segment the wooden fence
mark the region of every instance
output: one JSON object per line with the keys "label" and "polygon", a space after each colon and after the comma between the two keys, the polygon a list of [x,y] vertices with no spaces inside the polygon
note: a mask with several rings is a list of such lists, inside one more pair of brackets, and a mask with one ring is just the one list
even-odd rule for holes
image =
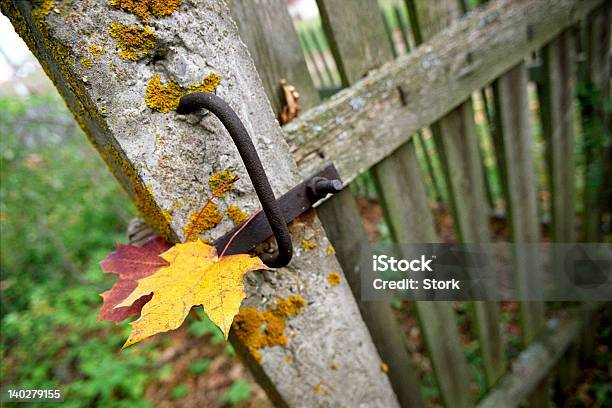
{"label": "wooden fence", "polygon": [[[273,401],[280,406],[304,407],[325,406],[370,407],[425,406],[403,334],[388,303],[356,301],[351,291],[358,293],[360,284],[357,260],[366,236],[349,184],[359,175],[370,170],[394,241],[405,243],[438,241],[422,175],[432,171],[431,165],[418,166],[416,150],[422,128],[430,127],[458,237],[461,242],[489,242],[490,195],[475,123],[473,95],[480,93],[485,104],[513,242],[541,241],[528,94],[529,65],[535,52],[539,61],[537,89],[551,185],[552,239],[563,243],[576,240],[574,107],[578,74],[594,90],[599,102],[606,101],[609,82],[610,3],[602,0],[492,1],[467,12],[456,0],[406,0],[406,12],[397,11],[400,34],[392,33],[375,0],[317,0],[330,56],[316,55],[322,34],[297,35],[284,0],[225,1],[220,0],[182,1],[179,7],[141,19],[102,0],[72,3],[10,1],[2,3],[2,8],[48,72],[85,131],[148,221],[170,239],[183,239],[185,226],[208,192],[206,176],[229,167],[242,177],[225,201],[252,213],[259,205],[239,158],[224,129],[211,117],[196,121],[148,108],[144,100],[152,96],[151,78],[186,87],[213,71],[222,78],[217,91],[236,110],[255,141],[277,197],[327,163],[334,162],[348,188],[290,224],[296,254],[289,267],[249,277],[246,304],[263,311],[273,308],[280,297],[300,296],[307,302],[302,312],[285,320],[287,344],[255,350],[247,337],[232,334],[234,345]],[[574,364],[566,350],[574,350],[594,307],[585,304],[555,327],[546,327],[544,303],[525,302],[520,305],[523,351],[515,363],[508,360],[496,302],[471,302],[471,322],[476,329],[486,381],[487,394],[477,402],[470,386],[470,373],[452,302],[415,302],[421,330],[443,403],[451,407],[545,405],[549,398],[549,379],[557,363]],[[609,124],[601,105],[581,101],[582,129],[589,128],[588,160],[588,188],[581,232],[585,240],[597,241],[605,191],[602,144]],[[114,23],[152,26],[159,42],[151,57],[129,61],[116,56],[115,43],[105,30]],[[280,87],[281,78],[297,88],[303,113],[281,128],[276,119],[286,102]],[[515,265],[520,288],[536,275],[533,258]],[[205,237],[214,240],[232,227],[224,220]],[[344,88],[324,102],[315,84],[322,88]],[[332,286],[326,279],[332,271],[340,274],[341,284]],[[108,51],[95,57],[87,53],[93,44]],[[577,38],[583,63],[576,74]],[[308,70],[307,60],[323,69]],[[401,53],[393,44],[404,44]],[[390,44],[389,36],[400,37]]]}

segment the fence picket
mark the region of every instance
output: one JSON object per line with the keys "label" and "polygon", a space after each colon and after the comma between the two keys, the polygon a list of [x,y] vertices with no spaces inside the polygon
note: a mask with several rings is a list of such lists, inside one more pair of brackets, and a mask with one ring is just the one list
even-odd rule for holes
{"label": "fence picket", "polygon": [[[301,106],[311,107],[319,102],[318,92],[310,77],[293,23],[289,14],[275,9],[285,7],[284,1],[266,0],[255,8],[251,3],[238,0],[231,0],[230,6],[233,17],[239,27],[241,38],[249,49],[269,99],[277,116],[283,108],[284,98],[279,82],[280,79],[285,79],[298,90],[300,95],[299,102]],[[275,31],[267,29],[273,26]],[[258,69],[263,66],[267,69]]]}
{"label": "fence picket", "polygon": [[[391,229],[396,232],[396,242],[436,242],[436,238],[431,212],[428,206],[413,141],[409,141],[371,169]],[[451,303],[439,302],[416,302],[424,337],[433,362],[443,398],[448,403],[458,406],[471,406],[472,402],[470,393],[467,364],[463,352]],[[362,62],[359,66],[356,61],[366,61],[365,57],[375,46],[380,57],[379,64],[391,59],[390,48],[384,46],[376,40],[385,34],[377,19],[368,14],[367,10],[377,7],[376,1],[354,4],[352,13],[347,13],[347,3],[334,0],[318,0],[320,7],[324,9],[324,23],[331,24],[328,30],[330,42],[336,51],[335,55],[353,63],[341,62],[336,64],[348,71],[340,73],[345,80],[354,81],[360,78],[369,68]],[[339,25],[336,16],[350,18],[355,27],[361,27],[352,33],[333,29]],[[414,239],[404,240],[399,234],[410,230]],[[361,21],[355,18],[361,14]],[[355,24],[356,20],[364,24]],[[385,49],[386,55],[382,54]]]}
{"label": "fence picket", "polygon": [[[373,173],[377,180],[382,204],[391,232],[393,240],[400,243],[414,243],[437,242],[432,212],[427,203],[425,189],[413,145],[409,142],[403,145],[395,152],[376,166]],[[427,350],[433,366],[442,398],[447,406],[469,407],[473,404],[470,389],[468,364],[463,354],[463,348],[453,308],[452,302],[437,301],[433,302],[420,301],[415,303],[420,324]],[[388,177],[391,173],[396,177]]]}
{"label": "fence picket", "polygon": [[[496,80],[493,85],[496,107],[496,116],[499,122],[499,137],[495,139],[496,148],[503,162],[498,166],[503,169],[507,211],[513,241],[517,243],[536,243],[540,241],[539,223],[534,175],[532,135],[530,130],[527,89],[527,69],[525,64],[521,63]],[[542,326],[544,309],[542,302],[522,302],[521,307],[521,323],[523,331],[523,341],[526,346],[533,340]],[[537,277],[537,260],[528,256],[523,259],[517,259],[516,270],[517,284],[522,293],[530,291],[534,283],[528,279]]]}
{"label": "fence picket", "polygon": [[[340,0],[318,0],[318,4],[322,18],[323,27],[327,35],[344,85],[347,86],[355,82],[366,74],[368,70],[393,58],[391,45],[385,46],[384,16],[378,12],[378,5],[375,0],[349,4]],[[395,367],[403,366],[401,371],[394,372],[391,366],[390,377],[402,406],[422,405],[419,388],[413,385],[415,376],[412,372],[408,378],[406,371],[412,371],[412,365],[409,359],[402,358],[402,361],[394,362]],[[400,354],[394,351],[391,356]],[[410,388],[405,387],[407,381]],[[390,172],[389,177],[395,177]],[[382,326],[377,329],[385,330]]]}
{"label": "fence picket", "polygon": [[612,5],[608,2],[588,15],[585,26],[586,36],[586,67],[583,87],[583,92],[580,96],[583,131],[585,138],[585,158],[586,164],[584,186],[584,241],[589,242],[601,241],[601,232],[602,204],[605,200],[606,190],[611,194],[609,184],[606,188],[606,161],[612,161],[612,149],[608,146],[607,151],[602,152],[605,141],[610,132],[610,114],[606,111],[605,102],[610,100],[610,62],[609,55],[611,31],[611,13]]}
{"label": "fence picket", "polygon": [[[425,171],[427,171],[433,193],[433,198],[436,203],[443,201],[438,179],[434,170],[431,159],[431,153],[428,149],[423,138],[423,132],[420,130],[413,136],[415,148],[420,145]],[[404,47],[404,54],[410,52],[410,43],[408,39],[408,31],[404,22],[401,8],[396,4],[393,8],[393,12],[401,33],[402,43]],[[389,39],[393,52],[393,57],[396,58],[398,54],[396,50],[396,45],[388,22],[384,13],[382,13],[383,20],[385,24],[385,30]]]}
{"label": "fence picket", "polygon": [[574,110],[573,99],[575,92],[574,51],[575,47],[573,39],[574,33],[567,29],[542,49],[543,69],[543,78],[542,83],[538,88],[543,136],[546,146],[546,154],[551,201],[551,230],[552,240],[556,242],[573,242],[575,238],[575,216],[574,193],[575,189],[574,172],[575,165],[574,138]]}
{"label": "fence picket", "polygon": [[[472,100],[468,100],[453,110],[438,122],[431,126],[437,151],[440,157],[458,237],[461,242],[488,242],[492,239],[489,227],[489,215],[479,145],[479,138],[476,131]],[[506,364],[504,348],[501,337],[497,304],[493,302],[475,302],[471,304],[478,337],[482,351],[486,377],[488,386],[492,386],[504,372]],[[411,0],[414,4],[410,9],[415,10],[417,14],[412,20],[419,30],[419,35],[422,40],[428,39],[460,14],[459,5],[455,0]]]}

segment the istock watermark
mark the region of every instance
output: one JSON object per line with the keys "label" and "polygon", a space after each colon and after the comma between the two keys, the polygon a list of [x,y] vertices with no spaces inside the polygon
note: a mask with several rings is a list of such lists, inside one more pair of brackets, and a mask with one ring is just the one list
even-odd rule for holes
{"label": "istock watermark", "polygon": [[597,243],[593,244],[560,244],[556,243],[532,244],[490,243],[490,244],[401,244],[365,246],[361,252],[360,268],[361,274],[361,299],[367,301],[387,300],[391,297],[406,300],[474,300],[519,301],[612,301],[612,244]]}
{"label": "istock watermark", "polygon": [[[382,278],[375,278],[373,281],[373,288],[377,290],[417,290],[421,289],[428,290],[460,290],[460,280],[453,278],[446,280],[441,280],[434,278],[430,278],[416,279],[411,277],[398,280],[386,280]],[[393,256],[383,255],[372,255],[372,272],[434,272],[431,266],[437,256],[427,257],[421,254],[420,258],[412,259],[398,259]]]}

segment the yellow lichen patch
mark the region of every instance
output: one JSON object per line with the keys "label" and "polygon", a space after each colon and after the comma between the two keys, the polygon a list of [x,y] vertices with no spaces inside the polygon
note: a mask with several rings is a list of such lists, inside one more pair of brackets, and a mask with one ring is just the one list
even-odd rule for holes
{"label": "yellow lichen patch", "polygon": [[190,219],[188,224],[184,226],[183,230],[187,241],[195,241],[200,233],[207,231],[217,226],[221,222],[223,215],[219,210],[216,204],[209,200],[202,209],[191,214]]}
{"label": "yellow lichen patch", "polygon": [[227,193],[235,188],[235,182],[238,178],[236,176],[230,169],[214,173],[209,177],[209,187],[212,192],[214,192],[217,197],[224,197]]}
{"label": "yellow lichen patch", "polygon": [[328,245],[327,254],[328,256],[331,255],[335,254],[335,250],[332,244],[330,242]]}
{"label": "yellow lichen patch", "polygon": [[320,394],[324,396],[328,396],[330,393],[330,392],[329,388],[324,385],[320,383],[313,387],[314,392],[318,394]]}
{"label": "yellow lichen patch", "polygon": [[262,313],[255,308],[251,307],[247,307],[241,308],[239,313],[234,320],[232,328],[239,339],[245,344],[253,358],[258,362],[262,362],[262,356],[259,350],[263,348],[277,346],[286,346],[288,341],[284,331],[286,327],[285,318],[299,314],[305,303],[304,299],[298,295],[293,295],[286,299],[280,298],[276,299],[277,306],[267,310]]}
{"label": "yellow lichen patch", "polygon": [[381,369],[384,373],[388,373],[389,369],[388,365],[384,362],[381,362],[380,369],[381,367]]}
{"label": "yellow lichen patch", "polygon": [[188,92],[207,92],[212,93],[216,88],[221,81],[221,77],[214,73],[212,73],[198,83],[192,84],[188,86]]}
{"label": "yellow lichen patch", "polygon": [[337,370],[337,365],[335,364],[333,364],[329,367],[333,370]]}
{"label": "yellow lichen patch", "polygon": [[163,217],[165,218],[168,223],[170,223],[172,220],[172,216],[168,210],[164,209],[162,212]]}
{"label": "yellow lichen patch", "polygon": [[54,6],[54,0],[35,0],[34,2],[33,13],[35,17],[40,17],[47,16],[53,10]]}
{"label": "yellow lichen patch", "polygon": [[247,213],[243,211],[237,206],[233,204],[227,209],[226,213],[233,223],[235,226],[242,224],[248,217]]}
{"label": "yellow lichen patch", "polygon": [[315,241],[303,239],[301,243],[302,247],[306,250],[311,250],[317,247],[318,245]]}
{"label": "yellow lichen patch", "polygon": [[101,57],[99,56],[102,55],[106,53],[106,50],[102,47],[100,47],[94,44],[93,44],[89,46],[88,49],[92,56],[97,60]]}
{"label": "yellow lichen patch", "polygon": [[81,65],[85,67],[90,69],[93,67],[93,63],[89,57],[83,57],[85,58],[81,59]]}
{"label": "yellow lichen patch", "polygon": [[287,355],[285,358],[285,362],[289,364],[293,363],[293,359],[294,360],[292,355]]}
{"label": "yellow lichen patch", "polygon": [[134,14],[144,20],[149,18],[151,13],[157,17],[161,17],[173,13],[178,7],[180,3],[180,0],[110,0],[110,4],[114,7]]}
{"label": "yellow lichen patch", "polygon": [[156,36],[153,32],[150,27],[128,26],[118,23],[111,23],[108,34],[116,40],[116,45],[120,50],[119,55],[121,59],[135,61],[149,53],[154,47],[156,43]]}
{"label": "yellow lichen patch", "polygon": [[170,80],[167,85],[162,85],[160,76],[156,74],[147,84],[145,102],[149,108],[165,113],[171,110],[176,110],[181,96],[190,91],[192,86],[197,86],[199,91],[209,92],[213,92],[220,81],[220,77],[214,73],[210,73],[201,83],[190,85],[185,89],[173,80]]}
{"label": "yellow lichen patch", "polygon": [[156,75],[147,83],[145,102],[149,108],[162,112],[167,112],[170,110],[175,110],[178,106],[179,100],[183,93],[181,87],[175,82],[171,80],[167,85],[162,85],[160,75]]}
{"label": "yellow lichen patch", "polygon": [[328,283],[333,286],[337,286],[341,281],[341,277],[340,276],[336,271],[333,271],[328,274],[327,279]]}

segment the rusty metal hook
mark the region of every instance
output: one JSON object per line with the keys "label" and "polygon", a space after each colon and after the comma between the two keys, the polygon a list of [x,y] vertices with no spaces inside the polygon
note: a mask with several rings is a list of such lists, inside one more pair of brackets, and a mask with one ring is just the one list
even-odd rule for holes
{"label": "rusty metal hook", "polygon": [[265,261],[266,265],[273,268],[279,268],[285,266],[290,262],[293,252],[291,238],[286,221],[282,214],[256,150],[246,129],[234,110],[222,99],[214,94],[202,92],[195,92],[181,96],[176,113],[181,114],[193,113],[203,108],[213,113],[221,122],[227,130],[235,144],[242,159],[271,228],[274,234],[278,248],[278,253],[276,257]]}

